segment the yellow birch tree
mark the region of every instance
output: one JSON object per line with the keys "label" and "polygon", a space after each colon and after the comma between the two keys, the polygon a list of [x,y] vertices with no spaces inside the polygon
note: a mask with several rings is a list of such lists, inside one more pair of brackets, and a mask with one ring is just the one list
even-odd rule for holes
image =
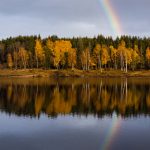
{"label": "yellow birch tree", "polygon": [[13,66],[13,64],[12,57],[10,53],[8,53],[7,56],[7,65],[11,70]]}
{"label": "yellow birch tree", "polygon": [[28,63],[29,57],[28,53],[25,49],[24,47],[20,47],[19,50],[18,54],[19,58],[19,59],[21,63],[24,68],[25,70],[26,68]]}
{"label": "yellow birch tree", "polygon": [[42,63],[44,62],[45,55],[44,52],[41,41],[38,39],[36,39],[35,44],[35,51],[36,63],[37,69],[39,66],[39,62]]}
{"label": "yellow birch tree", "polygon": [[146,58],[149,66],[150,64],[150,49],[149,46],[146,50]]}
{"label": "yellow birch tree", "polygon": [[73,48],[69,50],[68,53],[68,62],[70,68],[71,66],[72,70],[76,64],[76,49]]}
{"label": "yellow birch tree", "polygon": [[101,70],[101,45],[100,44],[96,44],[96,45],[93,51],[93,61],[97,66],[97,68]]}

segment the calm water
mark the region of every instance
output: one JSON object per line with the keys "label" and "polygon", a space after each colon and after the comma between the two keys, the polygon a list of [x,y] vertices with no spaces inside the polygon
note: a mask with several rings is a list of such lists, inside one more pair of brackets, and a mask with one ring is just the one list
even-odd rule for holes
{"label": "calm water", "polygon": [[17,150],[146,150],[150,149],[150,78],[127,79],[123,78],[115,79],[108,79],[93,78],[87,79],[83,78],[65,79],[61,78],[57,79],[17,79],[1,78],[0,81],[0,150],[8,150],[12,149]]}

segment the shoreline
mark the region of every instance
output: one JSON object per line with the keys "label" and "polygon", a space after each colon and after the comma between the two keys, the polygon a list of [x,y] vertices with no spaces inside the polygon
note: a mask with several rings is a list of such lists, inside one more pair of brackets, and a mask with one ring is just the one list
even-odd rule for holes
{"label": "shoreline", "polygon": [[130,71],[127,73],[124,72],[119,70],[114,70],[104,71],[100,72],[100,70],[94,70],[86,71],[74,69],[75,70],[53,70],[35,69],[29,69],[23,70],[25,69],[17,70],[1,69],[0,72],[0,78],[6,77],[11,78],[38,78],[43,77],[41,78],[58,77],[88,77],[105,78],[109,77],[113,78],[125,77],[127,78],[132,77],[150,77],[150,70],[132,71]]}

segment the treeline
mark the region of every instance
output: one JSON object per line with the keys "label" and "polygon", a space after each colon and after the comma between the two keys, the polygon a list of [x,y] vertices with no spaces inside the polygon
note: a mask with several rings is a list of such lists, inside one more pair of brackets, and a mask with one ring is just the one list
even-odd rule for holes
{"label": "treeline", "polygon": [[90,39],[86,37],[82,38],[73,38],[69,39],[61,38],[61,39],[56,36],[53,36],[43,39],[39,36],[21,36],[13,38],[9,38],[5,40],[0,40],[0,68],[21,69],[32,68],[55,69],[62,69],[75,68],[84,70],[97,69],[101,70],[106,69],[116,69],[114,70],[120,69],[127,72],[128,69],[133,70],[146,69],[150,69],[150,38],[143,38],[126,36],[118,37],[115,40],[111,37],[105,37],[101,35]]}

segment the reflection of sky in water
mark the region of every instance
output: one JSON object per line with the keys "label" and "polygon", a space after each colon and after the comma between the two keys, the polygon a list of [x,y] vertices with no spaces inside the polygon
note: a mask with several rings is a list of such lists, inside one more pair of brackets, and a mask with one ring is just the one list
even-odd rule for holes
{"label": "reflection of sky in water", "polygon": [[[92,115],[87,117],[80,116],[59,116],[54,119],[49,118],[43,115],[41,115],[40,119],[33,119],[29,118],[17,117],[14,115],[9,116],[2,113],[0,115],[0,147],[4,150],[12,148],[16,150],[27,150],[25,149],[31,150],[35,149],[44,150],[50,150],[48,149],[57,150],[85,150],[83,149],[90,150],[98,150],[104,148],[115,149],[140,149],[147,149],[150,145],[149,141],[150,135],[150,121],[148,117],[131,118],[125,119],[117,118],[114,114],[112,118],[106,117],[102,119],[94,118]],[[105,144],[108,146],[103,146]]]}

